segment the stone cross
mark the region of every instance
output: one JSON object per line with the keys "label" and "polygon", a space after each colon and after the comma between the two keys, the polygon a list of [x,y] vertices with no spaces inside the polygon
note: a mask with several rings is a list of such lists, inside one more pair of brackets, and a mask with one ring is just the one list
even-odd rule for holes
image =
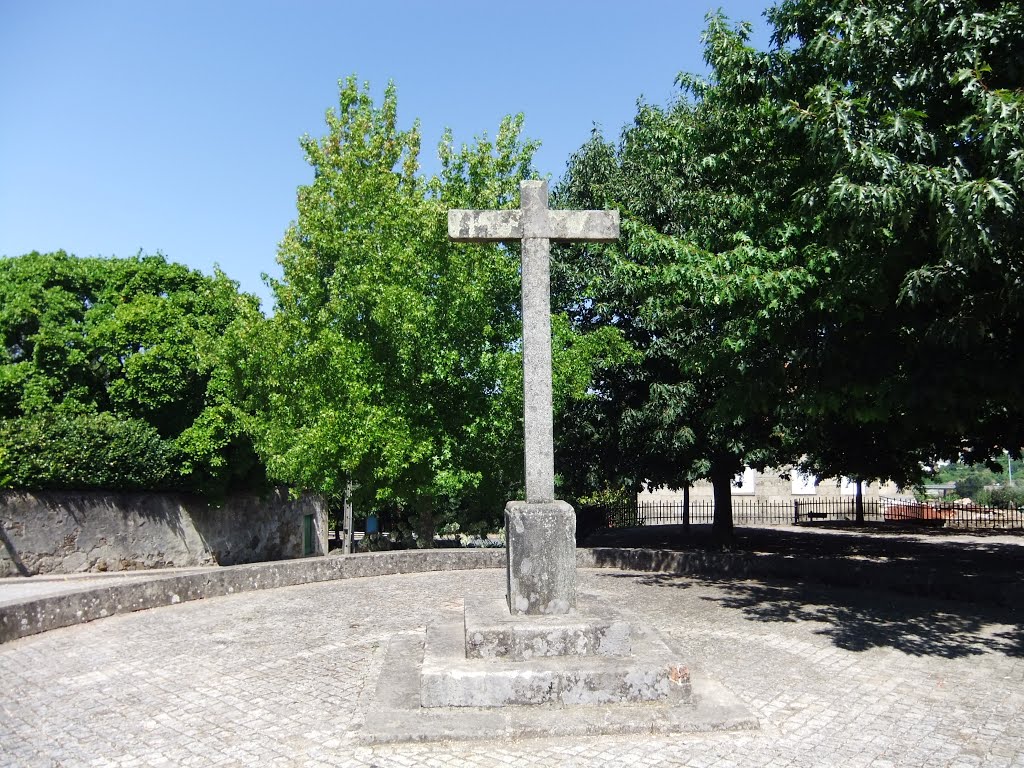
{"label": "stone cross", "polygon": [[522,240],[522,291],[526,502],[541,503],[554,501],[554,479],[549,266],[549,241],[615,241],[619,233],[619,211],[583,211],[549,210],[547,181],[522,181],[520,210],[450,210],[448,216],[449,235],[452,240],[474,242]]}
{"label": "stone cross", "polygon": [[[549,210],[547,181],[524,181],[520,183],[521,201],[519,210],[450,210],[448,216],[449,237],[454,240],[472,242],[522,241],[522,289],[526,506],[522,512],[535,514],[526,522],[527,528],[540,522],[539,513],[558,504],[569,509],[574,534],[575,518],[569,505],[554,500],[554,478],[549,262],[551,241],[615,241],[619,234],[619,211],[589,211]],[[510,519],[507,511],[507,541],[509,548],[510,607],[513,613],[565,613],[575,605],[575,555],[572,551],[571,595],[564,594],[568,588],[552,591],[543,585],[560,580],[557,574],[537,573],[538,563],[549,562],[554,567],[568,568],[563,556],[552,557],[538,556],[525,557],[525,570],[533,573],[541,591],[532,592],[523,598],[529,606],[517,611],[513,581],[520,575],[513,560],[516,532],[520,518]],[[531,556],[529,542],[520,537],[520,552]],[[535,538],[553,534],[536,528]]]}

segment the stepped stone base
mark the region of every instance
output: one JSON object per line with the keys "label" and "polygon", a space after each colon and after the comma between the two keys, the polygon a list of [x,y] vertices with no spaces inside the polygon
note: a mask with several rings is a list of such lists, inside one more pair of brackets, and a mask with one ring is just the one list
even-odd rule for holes
{"label": "stepped stone base", "polygon": [[546,704],[574,705],[620,702],[655,701],[671,697],[680,700],[688,698],[690,691],[689,671],[660,639],[649,632],[637,633],[636,656],[623,658],[610,656],[576,656],[546,657],[533,662],[466,659],[464,635],[459,623],[427,628],[420,691],[421,705],[425,707],[498,707],[510,705]]}
{"label": "stepped stone base", "polygon": [[631,651],[631,627],[627,621],[615,617],[611,606],[591,596],[580,594],[578,610],[568,614],[528,617],[512,616],[504,600],[488,595],[470,595],[465,598],[465,657],[469,659],[499,659],[511,661],[525,661],[531,658],[598,655],[605,656],[628,656]]}
{"label": "stepped stone base", "polygon": [[653,628],[632,624],[610,605],[590,595],[578,595],[578,607],[562,615],[513,616],[499,597],[467,596],[462,619],[429,626],[425,631],[392,637],[375,695],[367,711],[365,734],[374,742],[636,733],[663,733],[757,728],[756,720],[725,689],[707,680],[694,681],[680,654]]}
{"label": "stepped stone base", "polygon": [[691,694],[686,700],[666,699],[656,702],[580,705],[574,706],[422,707],[420,701],[420,673],[424,658],[424,635],[423,631],[396,635],[391,638],[378,684],[366,703],[366,718],[362,736],[371,743],[382,743],[531,738],[637,734],[643,735],[717,731],[745,731],[759,728],[757,720],[733,694],[715,681],[696,675],[691,676]]}

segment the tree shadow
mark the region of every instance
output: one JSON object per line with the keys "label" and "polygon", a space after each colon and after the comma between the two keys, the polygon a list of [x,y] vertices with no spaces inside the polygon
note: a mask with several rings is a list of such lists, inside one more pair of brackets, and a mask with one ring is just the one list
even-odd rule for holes
{"label": "tree shadow", "polygon": [[28,576],[32,573],[25,565],[15,546],[4,527],[2,521],[0,521],[0,543],[2,543],[7,551],[8,557],[13,564],[19,575],[24,576]]}
{"label": "tree shadow", "polygon": [[[1018,533],[967,531],[921,528],[911,529],[880,526],[868,528],[806,527],[738,527],[731,551],[809,557],[855,557],[885,560],[913,560],[919,563],[930,562],[978,571],[1009,569],[1019,572],[1024,569],[1024,536]],[[714,542],[710,525],[692,525],[688,530],[678,524],[619,529],[603,529],[588,536],[582,547],[631,547],[677,551],[720,551],[721,547]],[[977,539],[1001,536],[1001,541]]]}
{"label": "tree shadow", "polygon": [[746,620],[768,623],[810,623],[819,625],[812,631],[831,640],[834,645],[845,650],[857,652],[877,648],[891,648],[913,656],[935,656],[948,659],[995,653],[1024,659],[1024,610],[1018,607],[991,606],[948,600],[907,596],[879,590],[855,589],[780,580],[731,580],[660,573],[639,575],[621,574],[648,586],[687,589],[700,584],[712,586],[722,594],[715,596],[701,596],[702,600],[715,602],[726,609],[740,612]]}

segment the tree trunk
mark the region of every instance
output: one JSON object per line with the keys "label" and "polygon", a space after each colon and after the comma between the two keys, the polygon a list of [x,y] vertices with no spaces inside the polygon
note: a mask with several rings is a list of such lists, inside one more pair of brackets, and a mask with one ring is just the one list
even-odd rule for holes
{"label": "tree trunk", "polygon": [[417,534],[416,543],[417,548],[433,548],[435,532],[432,505],[432,500],[428,497],[421,497],[417,502],[417,508],[416,531]]}
{"label": "tree trunk", "polygon": [[857,525],[864,525],[863,486],[863,482],[859,479],[856,480],[855,501],[855,521]]}
{"label": "tree trunk", "polygon": [[343,510],[342,534],[344,537],[342,545],[342,550],[343,554],[351,554],[352,550],[353,536],[353,501],[352,503],[353,485],[350,477],[346,485],[346,487]]}
{"label": "tree trunk", "polygon": [[727,468],[721,469],[713,466],[710,478],[713,490],[714,507],[712,531],[712,538],[714,543],[723,547],[731,547],[735,540],[731,502],[731,484],[734,474]]}
{"label": "tree trunk", "polygon": [[690,530],[690,483],[686,482],[683,487],[683,520],[684,534],[689,534]]}

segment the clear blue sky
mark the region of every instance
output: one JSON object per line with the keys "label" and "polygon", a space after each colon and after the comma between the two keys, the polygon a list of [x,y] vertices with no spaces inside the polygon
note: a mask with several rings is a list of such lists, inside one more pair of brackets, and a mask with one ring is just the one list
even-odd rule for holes
{"label": "clear blue sky", "polygon": [[485,132],[493,136],[503,114],[525,112],[527,135],[543,142],[535,164],[555,180],[597,122],[612,137],[633,117],[637,98],[663,104],[675,94],[674,77],[680,71],[704,72],[699,38],[707,9],[720,6],[731,19],[754,22],[756,45],[768,45],[762,0],[565,1],[471,2],[362,2],[169,0],[165,2],[0,0],[0,256],[61,249],[77,255],[125,256],[158,251],[209,274],[216,263],[244,289],[270,301],[260,273],[279,274],[275,249],[295,211],[295,189],[312,178],[297,142],[302,134],[322,135],[325,110],[337,102],[337,81],[354,72],[379,95],[388,79],[397,83],[401,125],[423,121],[425,171],[436,169],[434,146],[447,125],[461,143]]}

